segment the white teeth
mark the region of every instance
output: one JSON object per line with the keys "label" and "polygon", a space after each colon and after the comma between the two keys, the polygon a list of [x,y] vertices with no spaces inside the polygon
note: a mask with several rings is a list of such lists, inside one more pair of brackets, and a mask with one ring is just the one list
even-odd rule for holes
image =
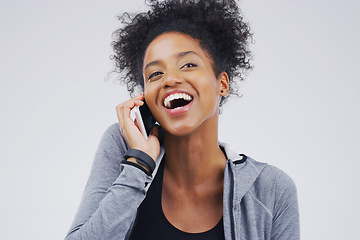
{"label": "white teeth", "polygon": [[185,93],[174,93],[176,94],[172,94],[166,97],[164,101],[164,106],[168,108],[172,107],[171,106],[170,102],[175,99],[183,99],[187,101],[191,101],[192,99],[193,98],[189,95]]}

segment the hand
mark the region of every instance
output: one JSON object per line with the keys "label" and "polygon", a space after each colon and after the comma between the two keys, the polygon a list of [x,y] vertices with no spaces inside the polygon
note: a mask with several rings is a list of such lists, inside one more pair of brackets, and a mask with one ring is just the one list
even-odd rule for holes
{"label": "hand", "polygon": [[[135,118],[135,123],[130,116],[131,110],[136,106],[141,106],[144,104],[143,99],[144,98],[142,94],[138,94],[137,96],[126,101],[120,104],[116,108],[117,114],[120,126],[121,133],[130,149],[137,149],[142,151],[146,153],[151,156],[155,162],[160,152],[160,144],[158,139],[159,129],[156,125],[152,130],[147,141],[144,137],[141,132],[136,120]],[[135,159],[128,159],[134,161]]]}

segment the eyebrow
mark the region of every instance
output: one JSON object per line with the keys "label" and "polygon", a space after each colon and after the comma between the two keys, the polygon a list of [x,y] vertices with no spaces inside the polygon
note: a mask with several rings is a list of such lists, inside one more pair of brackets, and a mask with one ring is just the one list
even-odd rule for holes
{"label": "eyebrow", "polygon": [[176,58],[180,58],[187,55],[192,54],[194,54],[200,57],[201,56],[197,53],[193,51],[185,51],[187,52],[182,52],[177,55]]}
{"label": "eyebrow", "polygon": [[[190,54],[193,54],[199,57],[201,56],[197,53],[193,51],[184,51],[186,52],[181,52],[176,55],[176,58],[180,58]],[[144,67],[143,71],[145,72],[146,68],[150,67],[150,66],[159,64],[161,62],[158,60],[154,60],[156,61],[153,61],[149,63]]]}

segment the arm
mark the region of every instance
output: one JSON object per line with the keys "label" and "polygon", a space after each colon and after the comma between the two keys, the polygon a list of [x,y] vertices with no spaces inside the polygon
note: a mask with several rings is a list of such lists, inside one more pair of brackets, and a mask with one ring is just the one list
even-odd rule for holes
{"label": "arm", "polygon": [[82,200],[70,230],[65,239],[84,239],[88,240],[95,239],[125,239],[131,228],[136,217],[137,209],[145,197],[147,189],[144,185],[152,181],[152,177],[147,175],[145,172],[134,166],[121,163],[124,159],[123,156],[127,148],[126,144],[121,136],[118,124],[114,124],[107,129],[102,138],[95,156],[90,176],[83,195]]}
{"label": "arm", "polygon": [[273,240],[296,240],[300,239],[299,213],[298,207],[297,192],[296,187],[292,179],[287,175],[283,173],[276,180],[275,198],[276,198],[274,207],[273,222],[271,238]]}

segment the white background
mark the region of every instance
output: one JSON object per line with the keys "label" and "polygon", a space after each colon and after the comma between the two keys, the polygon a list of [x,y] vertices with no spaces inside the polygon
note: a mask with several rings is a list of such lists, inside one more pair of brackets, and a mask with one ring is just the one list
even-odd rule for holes
{"label": "white background", "polygon": [[[1,112],[0,139],[0,227],[0,239],[64,239],[78,206],[90,169],[94,153],[104,130],[112,123],[116,122],[115,106],[128,98],[125,87],[105,80],[113,68],[109,57],[112,53],[111,46],[111,33],[120,25],[115,16],[124,11],[145,10],[142,0],[124,1],[117,0],[57,1],[10,1],[0,0],[0,108]],[[359,1],[312,0],[300,1],[278,0],[241,0],[240,5],[253,30],[256,43],[252,46],[255,68],[249,74],[241,89],[243,97],[226,103],[220,119],[220,140],[227,142],[239,152],[248,154],[259,161],[267,162],[280,168],[289,174],[297,184],[300,206],[302,239],[358,239],[359,215],[359,180],[360,104],[359,57],[360,30],[358,13],[360,9]]]}

